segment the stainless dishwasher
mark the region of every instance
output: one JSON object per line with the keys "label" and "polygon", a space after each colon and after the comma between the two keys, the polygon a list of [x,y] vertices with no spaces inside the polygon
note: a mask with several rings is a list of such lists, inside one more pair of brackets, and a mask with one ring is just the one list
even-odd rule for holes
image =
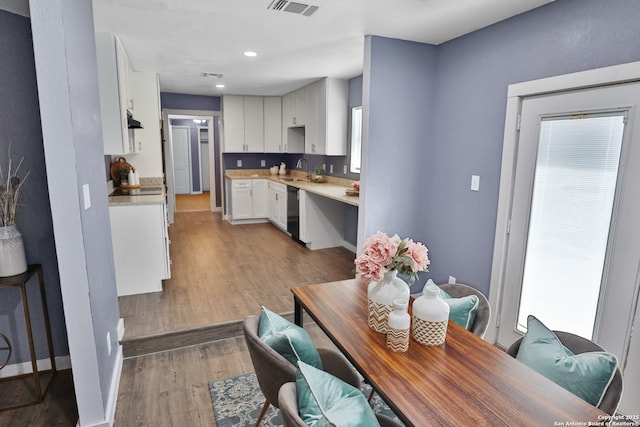
{"label": "stainless dishwasher", "polygon": [[300,216],[299,207],[299,189],[295,187],[291,186],[287,186],[287,232],[290,233],[292,238],[300,243],[300,225],[299,214]]}

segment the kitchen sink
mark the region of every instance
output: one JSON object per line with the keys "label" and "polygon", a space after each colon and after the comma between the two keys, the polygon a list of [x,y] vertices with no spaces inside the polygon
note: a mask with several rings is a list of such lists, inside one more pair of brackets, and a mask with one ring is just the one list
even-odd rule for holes
{"label": "kitchen sink", "polygon": [[304,181],[306,180],[302,178],[298,178],[286,176],[282,177],[281,175],[280,179],[286,181]]}

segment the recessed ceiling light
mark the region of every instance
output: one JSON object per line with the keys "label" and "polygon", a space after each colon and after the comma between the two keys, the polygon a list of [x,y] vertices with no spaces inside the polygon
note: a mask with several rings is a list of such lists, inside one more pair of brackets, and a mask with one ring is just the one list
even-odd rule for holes
{"label": "recessed ceiling light", "polygon": [[223,88],[226,86],[223,84],[216,84],[215,87],[218,88]]}
{"label": "recessed ceiling light", "polygon": [[257,56],[257,53],[253,51],[245,51],[243,54],[248,57],[253,57]]}

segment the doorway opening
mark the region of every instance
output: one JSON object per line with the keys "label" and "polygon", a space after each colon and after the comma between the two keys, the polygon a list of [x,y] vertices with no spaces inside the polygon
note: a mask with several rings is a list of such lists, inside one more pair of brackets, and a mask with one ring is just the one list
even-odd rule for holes
{"label": "doorway opening", "polygon": [[220,112],[211,111],[171,110],[163,109],[163,133],[164,169],[166,173],[167,190],[168,218],[170,223],[174,223],[174,215],[177,209],[177,201],[180,200],[182,210],[202,210],[203,199],[207,206],[206,210],[213,212],[221,210],[221,187],[220,146]]}

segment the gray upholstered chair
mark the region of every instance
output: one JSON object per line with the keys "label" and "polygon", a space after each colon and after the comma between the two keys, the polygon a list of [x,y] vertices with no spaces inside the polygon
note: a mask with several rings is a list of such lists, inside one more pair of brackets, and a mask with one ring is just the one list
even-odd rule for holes
{"label": "gray upholstered chair", "polygon": [[[474,322],[470,330],[474,334],[482,338],[483,338],[488,327],[491,314],[491,308],[486,296],[473,287],[459,283],[454,284],[443,284],[438,286],[452,297],[458,298],[470,295],[475,295],[479,298],[478,308]],[[422,294],[413,294],[412,297],[417,297]]]}
{"label": "gray upholstered chair", "polygon": [[[598,408],[610,415],[614,415],[618,407],[622,395],[623,385],[621,370],[618,368],[609,386],[605,392],[603,399]],[[587,352],[600,351],[606,351],[600,346],[590,340],[567,332],[559,331],[552,331],[555,333],[562,344],[575,354],[579,354]],[[518,338],[505,352],[515,358],[517,355],[523,338]]]}
{"label": "gray upholstered chair", "polygon": [[[290,382],[285,384],[280,388],[279,395],[279,406],[285,427],[307,427],[299,415],[298,410],[296,391],[296,382]],[[381,414],[375,414],[381,427],[397,427],[401,426],[392,419]]]}
{"label": "gray upholstered chair", "polygon": [[[262,341],[258,335],[259,316],[250,316],[244,320],[243,329],[245,339],[260,388],[266,399],[255,426],[260,424],[267,409],[272,405],[278,408],[278,393],[282,384],[296,381],[296,367],[290,362]],[[333,350],[319,348],[318,351],[325,371],[360,389],[362,385],[361,377],[341,354]]]}

